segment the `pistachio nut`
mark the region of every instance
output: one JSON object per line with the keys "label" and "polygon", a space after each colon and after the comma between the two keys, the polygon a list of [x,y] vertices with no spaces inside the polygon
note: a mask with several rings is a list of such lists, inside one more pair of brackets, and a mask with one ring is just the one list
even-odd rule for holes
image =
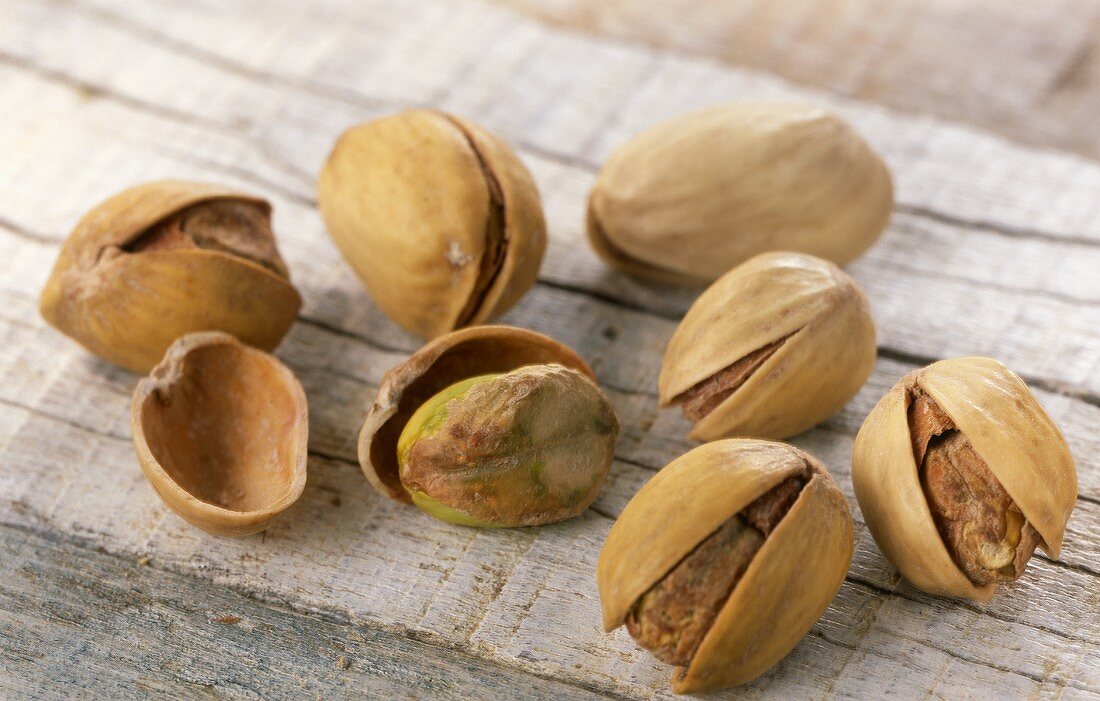
{"label": "pistachio nut", "polygon": [[340,137],[323,168],[318,183],[319,204],[329,233],[382,311],[405,330],[430,339],[457,328],[484,323],[510,309],[535,282],[546,244],[545,224],[536,184],[509,145],[466,120],[437,111],[415,110],[384,117],[351,128]]}
{"label": "pistachio nut", "polygon": [[373,488],[394,499],[413,503],[435,517],[464,525],[505,527],[537,525],[563,520],[583,513],[597,496],[612,462],[619,425],[611,405],[595,383],[591,370],[573,351],[538,333],[504,326],[485,326],[456,331],[434,340],[386,374],[360,434],[358,459]]}
{"label": "pistachio nut", "polygon": [[866,297],[856,282],[832,263],[803,253],[774,252],[759,255],[739,265],[711,285],[693,304],[668,343],[659,378],[659,398],[662,406],[679,405],[693,425],[692,439],[712,440],[730,435],[781,439],[807,430],[833,414],[861,388],[871,372],[876,356],[875,331]]}
{"label": "pistachio nut", "polygon": [[1057,558],[1077,493],[1076,468],[1064,438],[1021,379],[996,360],[977,356],[940,361],[905,376],[880,400],[864,422],[855,441],[852,470],[853,486],[867,526],[884,555],[913,585],[929,593],[985,601],[995,593],[997,584],[1020,578],[1036,546]]}
{"label": "pistachio nut", "polygon": [[625,624],[636,641],[663,661],[676,666],[670,682],[677,693],[705,692],[752,681],[788,654],[829,605],[844,580],[854,548],[852,521],[846,500],[822,465],[815,458],[787,444],[749,439],[733,439],[711,442],[687,452],[660,471],[631,499],[611,529],[597,562],[597,579],[606,631]]}
{"label": "pistachio nut", "polygon": [[274,357],[219,331],[184,335],[173,344],[151,374],[140,381],[134,393],[131,408],[132,436],[139,463],[152,487],[171,509],[195,526],[218,535],[243,536],[263,530],[272,519],[296,501],[305,486],[308,425],[306,397],[294,374]]}
{"label": "pistachio nut", "polygon": [[180,181],[156,181],[130,188],[113,196],[84,215],[64,244],[40,300],[41,315],[51,324],[101,358],[136,372],[148,372],[176,338],[193,331],[216,330],[229,332],[249,344],[269,351],[279,343],[295,319],[301,300],[278,253],[270,225],[270,205],[267,201],[214,185]]}
{"label": "pistachio nut", "polygon": [[658,125],[634,137],[609,158],[591,191],[586,226],[592,246],[608,263],[631,274],[663,282],[697,284],[709,282],[750,257],[766,251],[785,250],[809,253],[843,265],[867,249],[885,228],[893,207],[893,189],[888,167],[848,124],[829,112],[813,106],[779,102],[741,102],[685,114]]}

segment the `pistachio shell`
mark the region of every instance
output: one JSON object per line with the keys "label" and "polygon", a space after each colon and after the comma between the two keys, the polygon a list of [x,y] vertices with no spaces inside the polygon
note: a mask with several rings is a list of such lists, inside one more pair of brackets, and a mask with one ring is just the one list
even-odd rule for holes
{"label": "pistachio shell", "polygon": [[709,282],[752,256],[771,250],[790,250],[812,254],[842,264],[855,258],[874,242],[888,222],[893,205],[892,182],[886,165],[844,121],[824,110],[808,105],[778,102],[744,102],[715,107],[673,118],[634,137],[609,158],[591,192],[587,217],[589,238],[597,252],[609,263],[632,274],[664,282],[699,284]]}
{"label": "pistachio shell", "polygon": [[370,484],[379,492],[394,499],[409,502],[410,498],[401,483],[397,455],[397,445],[400,434],[415,411],[435,394],[457,382],[479,375],[507,372],[526,365],[556,363],[577,371],[595,381],[595,376],[585,362],[570,349],[543,335],[527,330],[504,326],[484,326],[455,331],[428,343],[403,363],[387,372],[367,415],[359,437],[358,454],[361,467]]}
{"label": "pistachio shell", "polygon": [[484,323],[510,309],[535,281],[546,244],[545,224],[537,188],[528,171],[505,143],[465,120],[438,111],[416,110],[387,116],[349,129],[341,136],[325,164],[318,182],[319,202],[328,231],[381,310],[406,330],[429,339],[460,327]]}
{"label": "pistachio shell", "polygon": [[64,244],[39,302],[44,319],[98,356],[128,369],[144,373],[154,366],[174,339],[193,331],[220,330],[232,333],[247,343],[268,350],[275,348],[294,320],[302,300],[290,282],[269,231],[256,231],[252,240],[232,241],[241,252],[220,248],[184,247],[138,250],[132,248],[146,232],[187,209],[208,203],[235,201],[260,207],[266,221],[271,209],[265,201],[216,186],[182,181],[158,181],[131,188],[110,198],[85,215]]}
{"label": "pistachio shell", "polygon": [[995,593],[996,583],[977,585],[959,568],[937,528],[922,484],[910,434],[909,411],[911,392],[916,388],[928,394],[963,434],[1026,519],[1041,537],[1039,546],[1057,558],[1066,525],[1077,494],[1076,470],[1064,438],[1022,381],[1000,363],[989,358],[969,357],[941,361],[905,376],[879,401],[860,429],[854,446],[852,476],[856,494],[867,525],[884,555],[915,586],[930,593],[985,601]]}
{"label": "pistachio shell", "polygon": [[132,399],[131,422],[134,444],[140,466],[157,493],[173,511],[195,526],[218,535],[243,536],[263,530],[272,519],[296,501],[305,486],[308,426],[306,397],[294,374],[273,356],[245,345],[226,333],[206,332],[186,335],[172,344],[161,363],[138,384]]}
{"label": "pistachio shell", "polygon": [[722,276],[695,301],[668,343],[659,379],[659,396],[662,407],[679,403],[731,366],[761,349],[769,349],[740,381],[726,396],[714,394],[716,405],[696,422],[690,436],[701,441],[736,435],[779,439],[802,432],[828,418],[859,390],[872,370],[876,354],[874,326],[865,295],[854,280],[830,262],[804,254],[777,252],[758,255]]}
{"label": "pistachio shell", "polygon": [[757,677],[785,656],[825,610],[843,581],[853,550],[853,529],[847,503],[823,467],[810,455],[785,444],[749,439],[733,439],[708,443],[681,456],[655,475],[626,506],[609,533],[596,567],[605,628],[609,631],[621,625],[636,602],[707,537],[759,497],[793,475],[810,470],[810,478],[792,506],[758,550],[702,640],[689,665],[673,673],[673,689],[679,693],[696,693],[744,683]]}

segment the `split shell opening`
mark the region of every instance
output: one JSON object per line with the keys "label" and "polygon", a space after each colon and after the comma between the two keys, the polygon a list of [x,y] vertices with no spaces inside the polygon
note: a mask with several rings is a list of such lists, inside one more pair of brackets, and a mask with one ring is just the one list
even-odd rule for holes
{"label": "split shell opening", "polygon": [[597,580],[606,631],[624,624],[659,657],[677,666],[672,676],[672,689],[680,694],[709,691],[750,682],[785,657],[826,609],[844,581],[854,547],[852,521],[846,500],[822,465],[811,456],[787,444],[749,439],[713,441],[687,452],[660,471],[631,499],[611,529],[597,562]]}
{"label": "split shell opening", "polygon": [[853,450],[852,480],[868,528],[883,554],[908,581],[928,593],[984,601],[994,595],[997,585],[1020,577],[1036,546],[1057,557],[1077,493],[1076,469],[1065,439],[1021,379],[996,360],[977,356],[939,361],[903,377],[875,406],[858,432]]}
{"label": "split shell opening", "polygon": [[250,345],[267,351],[277,346],[295,319],[302,302],[280,258],[270,226],[271,206],[264,200],[215,185],[168,180],[147,183],[122,191],[86,213],[64,244],[40,299],[40,313],[52,325],[101,358],[132,371],[147,373],[160,359],[173,341],[187,333],[214,330],[230,333]]}

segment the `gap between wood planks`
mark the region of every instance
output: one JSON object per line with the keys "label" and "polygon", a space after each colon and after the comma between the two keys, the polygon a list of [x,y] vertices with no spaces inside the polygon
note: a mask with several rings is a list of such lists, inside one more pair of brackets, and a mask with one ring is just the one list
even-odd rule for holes
{"label": "gap between wood planks", "polygon": [[[383,111],[413,108],[432,109],[436,101],[397,101],[349,90],[326,86],[307,79],[287,76],[254,68],[100,7],[89,6],[73,0],[49,0],[55,6],[71,8],[144,41],[151,41],[168,50],[225,71],[269,85],[287,87],[316,96],[339,101],[351,106]],[[236,125],[157,105],[78,78],[62,71],[41,66],[32,61],[0,51],[0,62],[33,72],[43,77],[159,117],[179,121],[192,126],[196,124],[234,135],[252,145],[280,171],[294,177],[305,186],[312,187],[313,178],[293,165],[275,157]],[[896,203],[897,211],[955,226],[977,229],[1009,237],[1075,244],[1092,247],[1100,246],[1096,240],[1070,233],[1059,234],[960,217],[923,206]],[[593,173],[599,170],[600,164],[507,135],[521,150],[561,165],[569,166]],[[314,198],[295,193],[252,173],[247,173],[252,180],[303,204],[317,206]]]}

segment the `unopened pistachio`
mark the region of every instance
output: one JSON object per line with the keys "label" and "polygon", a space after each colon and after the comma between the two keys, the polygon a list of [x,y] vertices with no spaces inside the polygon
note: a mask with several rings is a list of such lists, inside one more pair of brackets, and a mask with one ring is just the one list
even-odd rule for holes
{"label": "unopened pistachio", "polygon": [[640,645],[668,664],[676,665],[671,684],[677,693],[704,692],[751,681],[785,656],[825,610],[842,583],[853,551],[853,527],[847,503],[824,468],[809,455],[786,444],[735,438],[708,443],[681,456],[658,473],[629,502],[611,530],[598,560],[597,573],[605,630],[624,625]]}
{"label": "unopened pistachio", "polygon": [[545,227],[538,190],[529,172],[507,144],[472,123],[455,116],[432,110],[413,110],[383,117],[351,128],[340,137],[327,160],[318,181],[319,204],[329,233],[382,311],[403,328],[424,338],[433,338],[457,328],[485,323],[511,308],[535,282],[546,244]]}
{"label": "unopened pistachio", "polygon": [[871,372],[876,355],[875,332],[867,300],[856,282],[832,263],[803,253],[763,253],[736,267],[711,285],[693,304],[668,343],[658,382],[661,406],[678,405],[694,424],[691,437],[705,441],[730,436],[782,438],[801,433],[829,417],[859,390]]}
{"label": "unopened pistachio", "polygon": [[741,102],[678,116],[639,134],[611,155],[591,191],[587,219],[588,236],[598,254],[611,264],[635,275],[666,282],[700,284],[716,279],[731,268],[759,253],[776,250],[800,251],[843,264],[858,256],[876,240],[889,220],[893,205],[892,181],[886,165],[846,122],[819,107],[787,102]]}
{"label": "unopened pistachio", "polygon": [[865,421],[855,442],[852,473],[855,490],[868,527],[883,553],[911,583],[930,593],[984,600],[995,594],[996,585],[1020,578],[1036,546],[1056,557],[1076,495],[1076,470],[1064,438],[1019,377],[993,359],[972,357],[941,361],[905,376],[883,397]]}

